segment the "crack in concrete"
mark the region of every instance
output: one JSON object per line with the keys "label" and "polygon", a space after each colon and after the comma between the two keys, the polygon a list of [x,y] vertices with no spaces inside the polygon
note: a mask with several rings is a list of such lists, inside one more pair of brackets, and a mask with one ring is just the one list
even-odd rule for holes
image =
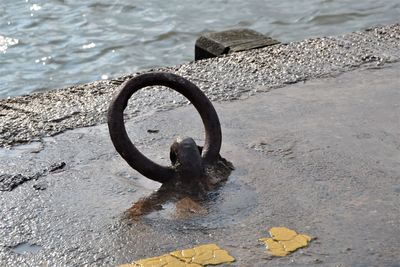
{"label": "crack in concrete", "polygon": [[[0,107],[5,109],[8,110],[12,110],[18,112],[19,112],[30,115],[30,114],[34,113],[29,111],[28,111],[24,109],[15,107],[2,103],[0,103]],[[6,115],[1,115],[4,116]]]}
{"label": "crack in concrete", "polygon": [[[51,164],[48,168],[47,168],[39,172],[37,172],[31,175],[15,174],[1,174],[0,177],[0,191],[11,191],[18,187],[19,186],[29,181],[33,180],[37,180],[42,177],[45,176],[50,173],[54,173],[60,171],[66,166],[65,162],[59,162]],[[39,185],[41,191],[45,187],[40,186]]]}

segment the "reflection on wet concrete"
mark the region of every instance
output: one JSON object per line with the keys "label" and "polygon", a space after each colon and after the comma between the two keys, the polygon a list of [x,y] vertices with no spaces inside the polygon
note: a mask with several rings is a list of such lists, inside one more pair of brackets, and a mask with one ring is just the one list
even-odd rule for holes
{"label": "reflection on wet concrete", "polygon": [[215,193],[218,194],[218,189],[227,181],[229,176],[234,168],[230,162],[220,156],[212,165],[206,165],[203,172],[198,176],[190,175],[179,172],[181,162],[173,162],[175,168],[177,168],[177,177],[162,184],[160,188],[149,196],[141,199],[132,206],[126,213],[127,216],[135,220],[145,215],[155,211],[159,211],[168,208],[170,214],[171,206],[174,206],[175,213],[171,217],[178,218],[186,218],[192,215],[199,214],[203,214],[207,213],[207,208],[202,206],[211,200],[215,197]]}
{"label": "reflection on wet concrete", "polygon": [[23,242],[13,247],[11,247],[11,250],[16,253],[21,254],[28,253],[32,253],[34,254],[38,252],[43,249],[42,246],[37,245],[35,244],[31,244],[27,242]]}

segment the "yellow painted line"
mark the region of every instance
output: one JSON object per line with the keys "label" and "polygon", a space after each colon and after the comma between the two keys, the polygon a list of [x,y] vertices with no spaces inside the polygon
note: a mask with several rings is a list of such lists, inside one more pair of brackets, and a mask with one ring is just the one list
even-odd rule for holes
{"label": "yellow painted line", "polygon": [[119,267],[202,267],[208,265],[217,265],[232,262],[236,260],[226,251],[222,249],[215,244],[206,244],[187,249],[178,251],[174,251],[168,254],[165,254],[158,257],[148,258],[139,260],[129,264],[120,265]]}
{"label": "yellow painted line", "polygon": [[288,255],[290,253],[295,251],[300,248],[308,246],[309,242],[311,241],[311,237],[307,235],[303,234],[299,234],[295,231],[284,227],[272,227],[269,231],[271,238],[262,238],[258,240],[262,241],[267,246],[268,251],[271,255],[280,257]]}

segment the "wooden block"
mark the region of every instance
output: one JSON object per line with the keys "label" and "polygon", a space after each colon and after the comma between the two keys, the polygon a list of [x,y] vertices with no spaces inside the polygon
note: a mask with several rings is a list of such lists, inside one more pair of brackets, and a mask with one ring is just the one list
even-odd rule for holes
{"label": "wooden block", "polygon": [[280,43],[280,42],[260,33],[253,30],[247,29],[233,29],[225,31],[209,33],[203,35],[198,38],[195,45],[195,60],[198,60],[215,57],[225,54],[235,52],[242,51],[274,45]]}

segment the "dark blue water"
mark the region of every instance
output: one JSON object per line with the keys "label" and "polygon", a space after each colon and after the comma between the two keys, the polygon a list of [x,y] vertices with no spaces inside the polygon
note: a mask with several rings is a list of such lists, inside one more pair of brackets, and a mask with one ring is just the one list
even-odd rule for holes
{"label": "dark blue water", "polygon": [[176,65],[193,59],[195,39],[202,33],[240,27],[247,27],[269,35],[281,41],[300,40],[309,37],[335,35],[376,25],[399,22],[400,14],[400,0],[365,0],[361,1],[347,0],[223,0],[183,1],[171,0],[167,1],[147,0],[88,0],[83,1],[71,0],[18,0],[12,1],[0,0],[0,98],[65,87],[69,85],[110,78],[124,74],[159,66]]}

